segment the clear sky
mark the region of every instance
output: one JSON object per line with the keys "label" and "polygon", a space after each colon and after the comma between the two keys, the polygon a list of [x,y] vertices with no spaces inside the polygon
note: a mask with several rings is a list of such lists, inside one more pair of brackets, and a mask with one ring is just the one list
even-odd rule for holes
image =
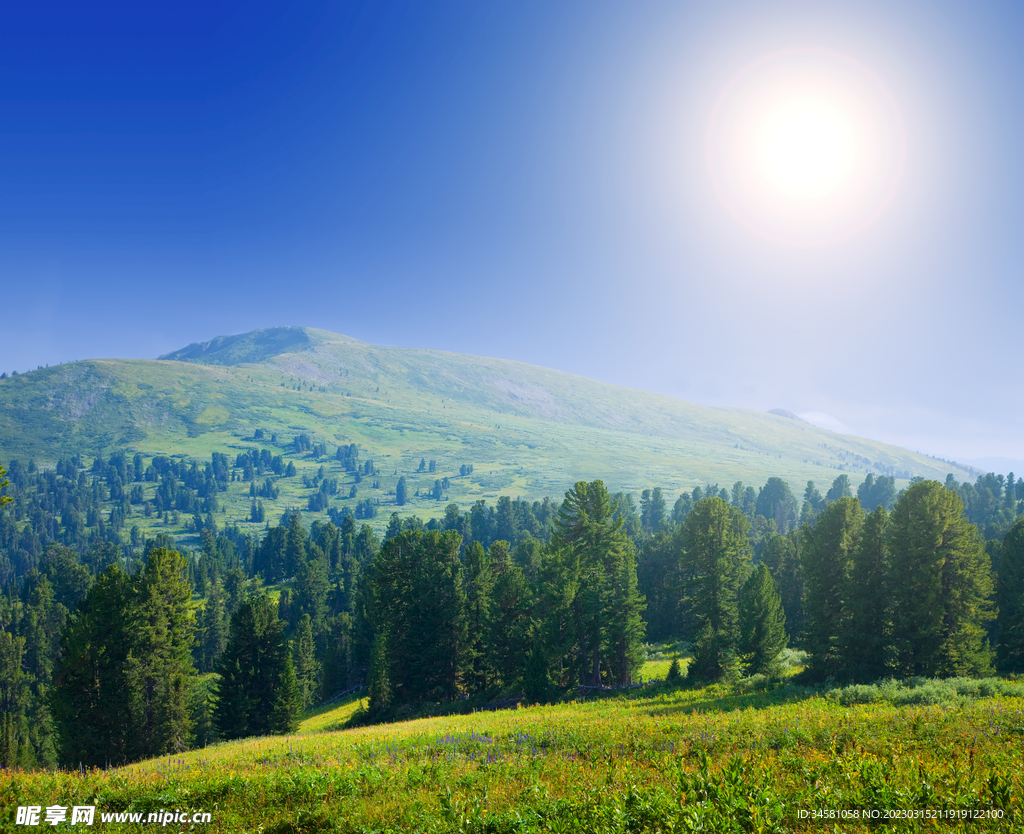
{"label": "clear sky", "polygon": [[22,3],[8,6],[0,32],[0,371],[95,357],[152,357],[213,336],[278,325],[308,325],[371,342],[511,358],[711,404],[819,414],[860,434],[945,457],[1024,457],[1022,359],[1024,211],[1024,24],[1020,3],[864,2],[584,2],[277,3]]}

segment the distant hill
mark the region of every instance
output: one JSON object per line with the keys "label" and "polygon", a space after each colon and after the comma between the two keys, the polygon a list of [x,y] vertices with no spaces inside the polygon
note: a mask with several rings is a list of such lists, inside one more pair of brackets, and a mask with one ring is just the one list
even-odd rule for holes
{"label": "distant hill", "polygon": [[0,380],[0,461],[36,459],[41,464],[70,454],[105,455],[123,447],[147,455],[176,454],[207,458],[212,451],[230,452],[255,446],[254,431],[260,427],[284,451],[301,432],[328,446],[329,456],[338,444],[355,444],[389,476],[409,474],[414,488],[430,486],[435,476],[416,472],[421,459],[437,461],[437,475],[455,475],[462,464],[473,464],[473,474],[457,492],[459,500],[507,494],[527,498],[558,497],[576,480],[602,478],[612,490],[639,490],[658,484],[670,494],[711,482],[728,487],[738,480],[759,487],[771,476],[783,476],[799,494],[808,479],[826,487],[842,471],[856,484],[868,470],[905,479],[915,475],[941,479],[950,471],[960,480],[973,477],[975,471],[875,441],[833,433],[805,423],[790,412],[761,413],[743,409],[713,408],[513,361],[426,350],[373,346],[344,336],[301,327],[281,327],[216,338],[152,360],[95,359],[52,367]]}

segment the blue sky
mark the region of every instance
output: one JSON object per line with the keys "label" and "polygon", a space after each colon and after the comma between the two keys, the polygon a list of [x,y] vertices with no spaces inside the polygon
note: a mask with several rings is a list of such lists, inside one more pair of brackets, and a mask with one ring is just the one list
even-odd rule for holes
{"label": "blue sky", "polygon": [[[924,3],[311,3],[25,4],[6,10],[0,43],[0,371],[95,357],[152,357],[218,335],[289,323],[317,327],[373,342],[512,358],[709,404],[824,414],[855,432],[948,458],[1024,457],[1020,344],[1024,191],[1021,145],[1024,24],[1014,4]],[[891,201],[869,227],[833,245],[797,249],[753,234],[730,215],[711,186],[705,147],[711,113],[735,74],[762,55],[804,47],[841,53],[869,70],[892,95],[905,131],[905,166]]]}

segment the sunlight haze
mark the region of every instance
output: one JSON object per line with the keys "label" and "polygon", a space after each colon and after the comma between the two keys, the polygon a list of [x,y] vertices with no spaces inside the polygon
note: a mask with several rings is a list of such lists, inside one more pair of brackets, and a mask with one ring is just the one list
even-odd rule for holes
{"label": "sunlight haze", "polygon": [[110,7],[12,8],[0,35],[2,125],[0,129],[0,372],[97,357],[150,358],[217,336],[291,324],[318,328],[372,343],[511,359],[716,406],[827,414],[856,434],[944,457],[1024,459],[1017,413],[1024,403],[1016,348],[1024,290],[1019,278],[1024,171],[1019,151],[1022,20],[1017,5],[905,2],[650,4],[249,4]]}

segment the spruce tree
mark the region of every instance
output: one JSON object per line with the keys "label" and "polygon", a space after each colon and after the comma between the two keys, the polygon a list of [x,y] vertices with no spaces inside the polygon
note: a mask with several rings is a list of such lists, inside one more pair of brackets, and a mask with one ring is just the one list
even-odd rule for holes
{"label": "spruce tree", "polygon": [[997,663],[1001,673],[1024,673],[1024,516],[1010,528],[1003,540],[998,574],[996,598],[998,609],[998,628]]}
{"label": "spruce tree", "polygon": [[388,677],[396,702],[414,702],[428,699],[453,700],[461,687],[470,657],[468,638],[466,600],[459,554],[462,538],[454,532],[401,532],[386,541],[374,563],[371,577],[374,617],[374,626],[387,634]]}
{"label": "spruce tree", "polygon": [[370,660],[368,691],[369,704],[368,709],[370,716],[376,718],[386,714],[392,705],[393,695],[389,672],[389,664],[387,650],[387,634],[382,630],[374,637]]}
{"label": "spruce tree", "polygon": [[61,649],[50,703],[60,742],[61,760],[66,765],[104,766],[108,763],[119,765],[133,761],[141,755],[141,739],[132,719],[138,712],[134,697],[125,680],[125,667],[134,644],[133,637],[138,616],[132,579],[114,565],[99,576],[62,635]]}
{"label": "spruce tree", "polygon": [[843,602],[844,608],[839,647],[843,667],[842,678],[858,682],[868,682],[884,677],[886,670],[886,653],[888,622],[887,602],[888,586],[886,579],[888,556],[886,539],[889,519],[885,508],[878,504],[865,520],[859,542],[852,555],[848,580]]}
{"label": "spruce tree", "polygon": [[316,657],[312,625],[309,614],[303,614],[296,629],[293,654],[295,675],[298,687],[300,707],[305,710],[312,706],[316,699],[319,689],[321,670],[321,666]]}
{"label": "spruce tree", "polygon": [[222,738],[229,739],[288,731],[282,728],[294,724],[297,698],[293,667],[284,634],[284,625],[278,617],[275,605],[266,595],[246,599],[233,614],[228,644],[217,667],[220,677],[214,721]]}
{"label": "spruce tree", "polygon": [[491,597],[493,582],[490,559],[479,542],[472,542],[465,550],[464,586],[466,591],[469,655],[466,682],[470,691],[481,691],[487,688],[494,674],[491,660],[490,643]]}
{"label": "spruce tree", "polygon": [[696,634],[690,674],[699,680],[716,680],[731,675],[735,670],[738,635],[738,597],[740,584],[749,566],[751,556],[748,535],[749,523],[743,514],[718,497],[710,497],[697,501],[684,523],[682,541],[685,602],[691,627]]}
{"label": "spruce tree", "polygon": [[797,536],[795,531],[788,536],[782,536],[776,533],[769,536],[760,554],[760,561],[768,567],[779,593],[785,616],[787,630],[794,643],[798,645],[803,626],[803,574],[795,542]]}
{"label": "spruce tree", "polygon": [[745,584],[740,592],[739,611],[739,629],[740,635],[738,648],[745,670],[748,674],[776,675],[779,670],[778,656],[787,643],[785,615],[771,573],[765,565],[761,563]]}
{"label": "spruce tree", "polygon": [[984,624],[992,618],[990,563],[976,527],[964,518],[961,498],[935,481],[919,481],[908,488],[899,499],[891,516],[889,541],[890,559],[889,572],[893,654],[896,674],[907,676],[982,676],[990,671],[991,654],[985,638]]}
{"label": "spruce tree", "polygon": [[623,518],[619,516],[603,483],[599,480],[590,483],[579,482],[567,492],[559,510],[552,541],[559,565],[558,587],[571,609],[576,652],[575,665],[582,685],[602,686],[602,657],[610,661],[609,678],[620,683],[627,682],[637,667],[636,660],[643,636],[643,624],[639,617],[645,603],[637,588],[635,560],[632,544],[622,530]]}
{"label": "spruce tree", "polygon": [[821,678],[841,675],[843,664],[840,642],[844,601],[853,553],[858,544],[864,517],[863,511],[856,498],[842,497],[827,506],[818,518],[814,527],[805,526],[801,538],[800,559],[804,577],[804,644],[811,655],[811,668]]}
{"label": "spruce tree", "polygon": [[141,712],[138,730],[143,736],[143,755],[149,756],[180,752],[188,748],[191,726],[186,697],[196,675],[191,656],[195,632],[195,610],[191,601],[192,589],[187,579],[188,563],[177,551],[154,549],[148,553],[146,566],[139,578],[135,604],[138,612],[134,637],[134,663],[131,667],[132,683],[139,695]]}

